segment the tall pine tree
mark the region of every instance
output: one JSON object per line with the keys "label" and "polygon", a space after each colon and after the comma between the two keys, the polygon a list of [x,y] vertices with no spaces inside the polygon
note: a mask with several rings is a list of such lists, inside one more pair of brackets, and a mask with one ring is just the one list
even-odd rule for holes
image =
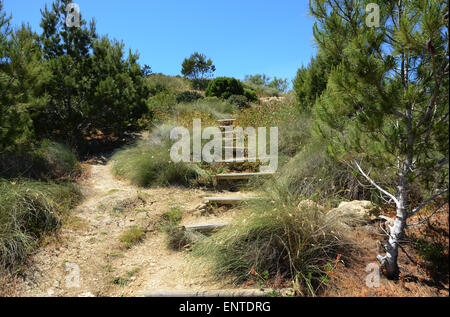
{"label": "tall pine tree", "polygon": [[[320,51],[327,59],[336,63],[328,79],[326,90],[316,102],[314,112],[320,123],[321,130],[331,140],[330,149],[336,153],[340,152],[348,157],[359,157],[352,162],[358,170],[389,202],[396,204],[396,219],[389,231],[387,240],[384,245],[385,253],[377,257],[389,278],[398,277],[398,248],[407,225],[414,225],[406,221],[430,202],[448,195],[448,123],[449,108],[448,81],[449,67],[448,44],[448,8],[443,1],[435,0],[388,1],[326,0],[311,0],[310,5],[311,13],[317,20],[314,30],[314,35]],[[365,167],[384,164],[386,171],[395,171],[395,188],[383,188],[370,176]],[[434,185],[429,187],[429,196],[412,206],[410,199],[410,186],[417,183]],[[378,3],[380,11],[380,27],[369,27],[366,22],[369,12],[365,12],[367,3]]]}
{"label": "tall pine tree", "polygon": [[46,109],[41,115],[36,125],[42,134],[58,132],[63,136],[68,137],[70,141],[77,142],[81,136],[83,117],[90,106],[86,102],[90,87],[93,78],[90,71],[91,67],[90,51],[94,41],[97,36],[95,32],[95,23],[93,19],[88,27],[86,22],[80,14],[80,26],[67,26],[66,19],[70,12],[66,11],[71,0],[57,0],[51,6],[50,10],[46,5],[42,12],[42,19],[41,26],[43,30],[41,37],[42,47],[47,66],[50,72],[50,76],[46,88],[49,98]]}

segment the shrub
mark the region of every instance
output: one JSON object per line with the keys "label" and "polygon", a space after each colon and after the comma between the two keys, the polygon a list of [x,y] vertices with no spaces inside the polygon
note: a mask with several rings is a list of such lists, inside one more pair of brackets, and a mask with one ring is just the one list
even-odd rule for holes
{"label": "shrub", "polygon": [[248,98],[242,95],[232,95],[228,98],[228,102],[231,104],[235,105],[240,108],[243,108],[248,107]]}
{"label": "shrub", "polygon": [[244,96],[249,100],[247,101],[253,102],[258,101],[258,98],[256,92],[253,90],[248,88],[244,88]]}
{"label": "shrub", "polygon": [[232,95],[244,95],[244,90],[243,86],[240,81],[236,80],[235,78],[223,77],[218,77],[210,82],[206,90],[205,95],[209,97],[215,96],[220,98],[227,99]]}
{"label": "shrub", "polygon": [[269,104],[265,103],[261,105],[245,109],[241,111],[236,113],[237,125],[244,127],[250,126],[257,127],[263,127],[278,126],[282,124],[291,122],[293,119],[298,117],[298,111],[296,107],[295,103],[288,99],[289,100],[280,101],[273,103]]}
{"label": "shrub", "polygon": [[36,241],[45,233],[53,231],[59,227],[62,219],[79,199],[80,195],[76,188],[71,185],[64,185],[48,184],[35,181],[31,181],[19,180],[15,182],[0,179],[0,268],[12,267],[21,263],[36,245]]}
{"label": "shrub", "polygon": [[201,90],[201,91],[205,91],[207,88],[211,80],[212,79],[204,78],[200,78],[198,79],[194,79],[191,81],[191,85],[192,89]]}
{"label": "shrub", "polygon": [[255,92],[258,97],[277,97],[281,94],[280,93],[277,89],[265,86],[260,86],[253,84],[249,82],[243,82],[244,88],[245,88],[249,89]]}
{"label": "shrub", "polygon": [[0,155],[0,177],[12,178],[23,177],[27,177],[37,179],[70,179],[81,172],[81,167],[77,160],[76,156],[70,148],[60,143],[44,140],[36,149],[12,152],[6,152]]}
{"label": "shrub", "polygon": [[185,91],[181,93],[179,93],[176,97],[176,102],[179,103],[188,103],[193,102],[199,99],[203,98],[204,97],[200,94],[194,91]]}
{"label": "shrub", "polygon": [[279,275],[285,278],[297,280],[300,292],[314,295],[325,274],[327,263],[334,262],[337,255],[348,243],[340,224],[339,214],[328,214],[320,206],[297,207],[298,202],[283,191],[272,193],[269,200],[254,202],[249,210],[245,211],[233,220],[231,224],[209,237],[199,241],[193,248],[193,255],[211,265],[213,275],[220,277],[230,276],[237,284],[264,274],[269,278]]}
{"label": "shrub", "polygon": [[155,95],[160,92],[164,91],[181,92],[189,89],[189,81],[179,76],[169,76],[161,74],[153,74],[146,78],[146,83],[151,95]]}
{"label": "shrub", "polygon": [[[199,112],[207,114],[212,118],[217,119],[227,118],[231,116],[233,112],[237,110],[236,106],[231,104],[226,101],[221,100],[216,97],[207,97],[207,98],[199,100],[196,102],[187,104],[183,103],[175,105],[174,113],[175,117],[185,116],[189,114],[193,114],[198,115]],[[201,118],[203,123],[204,116],[199,117],[194,118]],[[192,120],[189,124],[192,125]]]}
{"label": "shrub", "polygon": [[176,103],[176,97],[172,92],[168,91],[163,91],[159,93],[158,92],[155,96],[148,98],[147,105],[149,112],[153,113],[156,121],[163,121],[167,120],[169,115],[173,111],[173,107]]}

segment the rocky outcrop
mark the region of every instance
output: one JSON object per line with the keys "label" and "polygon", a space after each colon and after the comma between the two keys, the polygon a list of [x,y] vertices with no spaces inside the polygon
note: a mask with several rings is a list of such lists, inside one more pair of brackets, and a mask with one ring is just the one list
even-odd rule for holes
{"label": "rocky outcrop", "polygon": [[363,200],[362,201],[356,200],[351,202],[345,201],[340,203],[338,207],[330,210],[329,213],[339,213],[347,217],[350,223],[365,223],[369,222],[374,221],[379,217],[380,211],[372,202]]}

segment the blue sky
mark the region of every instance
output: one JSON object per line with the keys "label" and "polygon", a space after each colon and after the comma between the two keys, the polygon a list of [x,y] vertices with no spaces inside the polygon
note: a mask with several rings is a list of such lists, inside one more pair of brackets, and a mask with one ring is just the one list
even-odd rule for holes
{"label": "blue sky", "polygon": [[[216,66],[215,76],[231,76],[242,79],[247,74],[264,73],[272,77],[294,78],[297,70],[302,64],[307,64],[315,51],[312,33],[313,18],[308,15],[308,0],[158,0],[76,0],[84,19],[96,18],[97,33],[124,41],[127,47],[140,53],[140,63],[150,65],[153,71],[171,75],[180,74],[182,60],[197,50],[211,58]],[[29,22],[33,29],[40,33],[40,10],[46,3],[50,4],[52,0],[3,0],[6,12],[13,15],[13,24],[18,25],[24,22]]]}

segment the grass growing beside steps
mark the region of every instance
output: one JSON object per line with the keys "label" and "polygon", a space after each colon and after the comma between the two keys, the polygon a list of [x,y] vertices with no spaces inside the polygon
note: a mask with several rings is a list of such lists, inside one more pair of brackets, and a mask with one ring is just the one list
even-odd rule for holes
{"label": "grass growing beside steps", "polygon": [[196,183],[203,174],[200,168],[193,164],[182,162],[174,163],[170,157],[170,147],[168,142],[162,142],[161,144],[151,145],[141,142],[136,145],[120,151],[113,156],[114,163],[112,171],[115,176],[121,177],[129,180],[132,184],[143,187],[178,185],[183,185],[188,186]]}
{"label": "grass growing beside steps", "polygon": [[76,188],[72,185],[64,185],[34,181],[24,180],[9,181],[0,179],[0,269],[13,268],[21,264],[37,245],[40,237],[45,233],[51,232],[60,227],[62,218],[68,215],[69,211],[80,198],[80,194]]}
{"label": "grass growing beside steps", "polygon": [[326,282],[327,265],[334,262],[339,253],[345,248],[348,253],[350,244],[345,234],[345,229],[341,226],[342,220],[338,214],[328,214],[318,206],[298,207],[298,201],[282,190],[281,194],[273,195],[270,204],[265,201],[253,201],[250,208],[236,217],[231,224],[211,236],[201,240],[194,245],[193,252],[194,262],[200,264],[206,262],[213,275],[219,277],[230,276],[237,284],[263,276],[267,279],[279,277],[295,281],[296,291],[301,295],[314,295]]}

